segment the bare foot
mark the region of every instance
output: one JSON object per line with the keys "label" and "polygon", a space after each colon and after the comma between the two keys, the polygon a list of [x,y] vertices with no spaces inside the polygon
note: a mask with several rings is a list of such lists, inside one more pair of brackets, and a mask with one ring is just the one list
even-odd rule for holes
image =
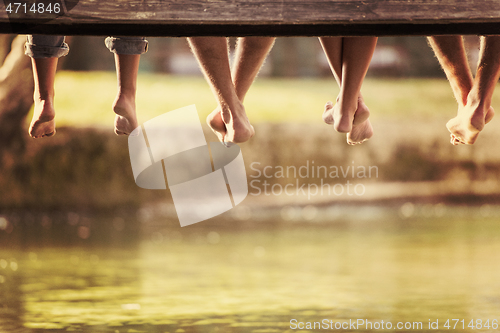
{"label": "bare foot", "polygon": [[333,107],[333,118],[334,122],[333,126],[336,131],[342,133],[347,133],[351,131],[354,120],[354,115],[358,105],[354,105],[350,107],[346,106],[341,110],[340,105],[339,98],[337,98],[337,103]]}
{"label": "bare foot", "polygon": [[221,110],[218,106],[214,111],[207,116],[206,120],[208,125],[217,137],[219,141],[224,142],[224,138],[226,134],[226,128],[224,123],[222,119]]}
{"label": "bare foot", "polygon": [[355,145],[360,144],[366,141],[372,137],[373,135],[373,129],[371,124],[369,120],[367,119],[362,123],[358,125],[354,125],[352,126],[352,130],[347,135],[347,143],[350,145]]}
{"label": "bare foot", "polygon": [[[358,106],[353,118],[351,130],[347,135],[347,143],[353,145],[362,143],[370,138],[373,134],[373,129],[371,124],[368,119],[370,113],[368,108],[364,102],[363,97],[358,97]],[[334,106],[332,102],[328,102],[325,106],[323,117],[324,122],[328,124],[333,124],[335,123],[333,115],[334,113]]]}
{"label": "bare foot", "polygon": [[34,112],[32,120],[30,125],[29,132],[30,136],[34,138],[38,138],[47,137],[53,136],[56,132],[55,127],[55,112],[52,101],[44,100],[36,100],[35,98]]}
{"label": "bare foot", "polygon": [[358,98],[358,108],[355,113],[353,122],[352,129],[347,135],[347,144],[353,145],[360,144],[369,139],[373,136],[373,128],[368,118],[370,114],[369,110],[362,98]]}
{"label": "bare foot", "polygon": [[[358,103],[357,108],[353,116],[352,125],[358,125],[362,123],[367,120],[370,114],[369,110],[364,102],[363,97],[358,97]],[[340,117],[340,113],[338,116],[334,116],[336,112],[340,112],[335,107],[338,103],[338,97],[337,99],[337,103],[335,106],[330,101],[326,103],[325,108],[323,115],[323,121],[328,124],[335,124],[334,118]]]}
{"label": "bare foot", "polygon": [[483,105],[470,106],[472,105],[467,105],[465,106],[459,106],[458,115],[450,120],[446,125],[451,134],[450,135],[451,139],[450,141],[453,145],[464,144],[474,144],[480,132],[484,127],[494,116],[494,111],[491,105],[485,113]]}
{"label": "bare foot", "polygon": [[129,97],[124,94],[119,94],[116,99],[113,105],[113,110],[116,114],[115,119],[115,133],[118,135],[129,135],[133,130],[139,126],[137,122],[135,106],[135,97]]}
{"label": "bare foot", "polygon": [[328,101],[325,106],[325,108],[322,117],[324,122],[329,125],[333,125],[334,121],[333,118],[333,103],[330,101]]}
{"label": "bare foot", "polygon": [[226,112],[222,112],[220,107],[214,110],[207,118],[207,123],[212,130],[221,142],[227,145],[234,143],[242,143],[248,141],[255,133],[253,126],[250,123],[245,113],[243,106],[241,104],[238,110],[233,115],[227,110]]}

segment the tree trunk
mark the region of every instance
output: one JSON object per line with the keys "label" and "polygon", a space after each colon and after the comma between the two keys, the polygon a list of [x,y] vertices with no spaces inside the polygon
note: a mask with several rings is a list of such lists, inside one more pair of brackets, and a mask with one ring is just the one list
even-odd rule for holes
{"label": "tree trunk", "polygon": [[24,54],[24,50],[25,36],[18,36],[13,39],[10,52],[7,55],[0,70],[0,169],[8,162],[5,159],[7,153],[14,156],[22,153],[24,149],[24,141],[26,137],[27,129],[24,122],[26,116],[29,112],[33,103],[33,94],[34,86],[30,58]]}

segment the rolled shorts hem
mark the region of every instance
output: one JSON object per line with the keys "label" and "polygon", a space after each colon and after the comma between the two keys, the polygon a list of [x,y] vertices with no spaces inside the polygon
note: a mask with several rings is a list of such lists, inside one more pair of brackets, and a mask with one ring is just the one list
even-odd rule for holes
{"label": "rolled shorts hem", "polygon": [[113,53],[117,54],[132,55],[139,55],[147,52],[148,48],[148,41],[143,37],[107,37],[105,40],[105,44],[108,49]]}
{"label": "rolled shorts hem", "polygon": [[69,53],[69,49],[68,44],[64,43],[59,47],[45,46],[41,46],[25,44],[25,54],[33,58],[49,58],[56,57],[58,58],[66,55]]}

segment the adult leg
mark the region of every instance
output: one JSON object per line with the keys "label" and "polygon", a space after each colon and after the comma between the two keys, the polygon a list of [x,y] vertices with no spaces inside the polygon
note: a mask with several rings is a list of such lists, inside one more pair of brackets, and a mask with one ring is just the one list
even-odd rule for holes
{"label": "adult leg", "polygon": [[373,129],[368,119],[369,115],[369,111],[360,92],[361,85],[369,65],[370,60],[374,50],[377,38],[368,37],[352,37],[348,38],[336,37],[321,37],[320,41],[327,57],[334,76],[341,90],[335,106],[330,101],[326,104],[322,119],[328,124],[334,124],[335,129],[342,132],[348,131],[347,138],[348,144],[355,144],[364,142],[373,135]]}
{"label": "adult leg", "polygon": [[468,64],[464,42],[462,36],[428,36],[428,41],[436,56],[445,73],[447,78],[450,83],[453,93],[459,105],[465,105],[467,101],[467,97],[473,85],[473,76]]}
{"label": "adult leg", "polygon": [[[340,88],[342,81],[342,53],[343,37],[319,37],[320,43],[327,58],[330,68],[335,79]],[[334,124],[333,117],[333,104],[330,100],[325,106],[325,109],[323,113],[323,119],[325,123],[332,125]]]}
{"label": "adult leg", "polygon": [[68,46],[64,41],[64,36],[59,36],[28,35],[25,46],[25,54],[31,57],[32,63],[34,82],[34,112],[29,131],[30,136],[34,138],[48,137],[55,134],[54,85],[57,66],[58,58],[67,54],[69,50]]}
{"label": "adult leg", "polygon": [[352,124],[354,119],[354,115],[357,109],[359,95],[362,84],[370,63],[375,48],[377,37],[347,37],[343,38],[342,53],[342,78],[338,103],[338,107],[334,112],[334,126],[337,131],[347,133],[352,129]]}
{"label": "adult leg", "polygon": [[246,95],[259,72],[269,52],[274,44],[275,38],[273,37],[243,37],[238,39],[236,50],[234,65],[232,69],[232,76],[237,95],[242,103]]}
{"label": "adult leg", "polygon": [[[256,77],[267,55],[274,44],[275,37],[243,37],[238,39],[234,64],[232,70],[232,81],[237,96],[241,103],[243,103],[245,96]],[[218,137],[222,141],[227,132],[225,124],[223,120],[220,107],[217,107],[207,118],[207,123]]]}
{"label": "adult leg", "polygon": [[479,133],[483,128],[486,123],[490,121],[494,114],[491,102],[495,86],[500,77],[500,36],[487,36],[481,38],[480,58],[476,75],[471,89],[467,96],[465,105],[460,105],[457,116],[447,123],[447,127],[452,136],[452,143],[455,144],[461,143],[466,144],[473,144],[476,140]]}
{"label": "adult leg", "polygon": [[227,39],[223,37],[190,37],[188,40],[192,50],[199,63],[202,70],[215,96],[222,114],[222,118],[226,128],[226,132],[224,137],[219,137],[223,143],[240,143],[249,140],[254,134],[254,130],[247,117],[243,106],[237,95],[231,78],[231,74],[227,49]]}

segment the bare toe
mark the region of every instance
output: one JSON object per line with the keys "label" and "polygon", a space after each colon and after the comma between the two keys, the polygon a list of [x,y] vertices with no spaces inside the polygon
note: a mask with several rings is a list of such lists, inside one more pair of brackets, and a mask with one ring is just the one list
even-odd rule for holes
{"label": "bare toe", "polygon": [[358,106],[356,111],[354,115],[353,124],[353,125],[357,125],[361,124],[369,118],[370,112],[367,106],[364,102],[364,100],[360,97],[358,97]]}
{"label": "bare toe", "polygon": [[137,120],[136,116],[135,103],[135,96],[132,96],[128,95],[119,95],[116,99],[113,105],[113,110],[116,115],[115,118],[115,128],[114,132],[118,135],[129,135],[133,130],[139,126]]}
{"label": "bare toe", "polygon": [[362,124],[358,125],[353,125],[352,130],[347,135],[347,140],[348,144],[354,145],[355,144],[360,144],[369,139],[373,136],[373,128],[369,120],[365,120]]}
{"label": "bare toe", "polygon": [[119,115],[115,115],[115,134],[120,135],[129,135],[137,126],[131,124],[128,118]]}
{"label": "bare toe", "polygon": [[479,134],[484,127],[487,121],[491,121],[494,115],[494,111],[492,107],[485,108],[483,104],[479,103],[477,104],[468,104],[464,106],[459,106],[457,116],[447,122],[446,126],[450,133],[454,135],[457,140],[464,144],[474,144]]}
{"label": "bare toe", "polygon": [[325,107],[322,118],[325,123],[331,125],[334,123],[333,116],[333,103],[330,101],[328,101],[325,105]]}
{"label": "bare toe", "polygon": [[42,137],[51,137],[55,135],[56,131],[54,129],[54,131],[43,135]]}
{"label": "bare toe", "polygon": [[456,136],[452,134],[450,134],[451,139],[450,140],[451,144],[456,145],[462,145],[466,144],[461,138]]}
{"label": "bare toe", "polygon": [[55,111],[53,107],[51,102],[45,101],[36,101],[35,104],[33,117],[30,126],[29,131],[30,137],[36,138],[49,137],[55,135]]}

